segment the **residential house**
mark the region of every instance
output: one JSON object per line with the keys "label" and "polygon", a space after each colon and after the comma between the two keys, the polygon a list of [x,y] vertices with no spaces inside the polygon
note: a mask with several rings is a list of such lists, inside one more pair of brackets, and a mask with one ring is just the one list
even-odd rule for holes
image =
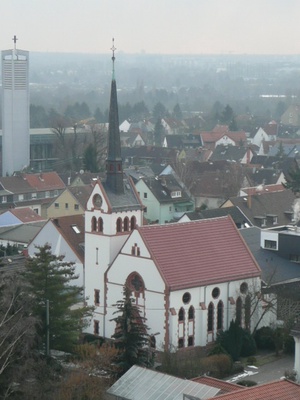
{"label": "residential house", "polygon": [[275,141],[277,137],[274,133],[275,133],[272,128],[273,128],[273,125],[270,125],[269,128],[267,127],[264,128],[260,127],[255,134],[251,139],[251,143],[259,148],[262,144],[264,142],[271,142]]}
{"label": "residential house", "polygon": [[296,197],[291,190],[287,190],[272,192],[265,191],[263,188],[247,196],[231,197],[222,204],[221,207],[228,207],[237,206],[250,221],[253,226],[264,228],[278,229],[280,227],[285,227],[293,222],[294,214],[293,207]]}
{"label": "residential house", "polygon": [[207,132],[201,132],[200,135],[203,146],[204,147],[211,150],[214,150],[216,146],[221,145],[243,146],[247,143],[247,139],[245,131],[230,132],[226,126],[224,127],[220,126],[219,128],[215,128],[213,131]]}
{"label": "residential house", "polygon": [[65,189],[65,185],[56,172],[48,172],[40,174],[27,174],[23,173],[8,177],[0,177],[0,205],[1,209],[28,207],[32,209],[44,219],[46,216],[46,210],[48,203],[52,201],[52,199],[56,197]]}
{"label": "residential house", "polygon": [[[29,222],[24,224],[5,226],[0,227],[0,244],[5,247],[10,246],[17,246],[18,250],[23,253],[27,254],[27,248],[29,244],[32,240],[38,233],[47,221],[39,221],[37,222]],[[2,252],[5,250],[0,250]]]}
{"label": "residential house", "polygon": [[28,255],[33,257],[36,252],[36,246],[43,246],[46,244],[50,244],[52,253],[57,256],[64,256],[64,261],[74,263],[76,279],[71,283],[80,286],[84,287],[84,215],[73,215],[50,219],[40,230],[28,245]]}
{"label": "residential house", "polygon": [[283,114],[281,117],[280,122],[283,125],[295,127],[300,127],[300,106],[296,104],[291,104]]}
{"label": "residential house", "polygon": [[150,165],[154,163],[157,164],[168,164],[176,161],[176,156],[177,154],[175,149],[170,149],[161,147],[149,146],[142,146],[138,147],[122,147],[121,151],[125,166],[136,165]]}
{"label": "residential house", "polygon": [[144,218],[147,219],[149,223],[158,223],[162,224],[178,220],[185,212],[194,210],[194,203],[191,197],[179,182],[178,178],[172,175],[161,175],[159,176],[139,179],[136,185],[136,189],[138,192],[145,207],[144,212]]}
{"label": "residential house", "polygon": [[0,216],[0,227],[7,226],[12,226],[37,222],[44,221],[44,219],[40,217],[37,213],[30,208],[29,207],[25,207],[25,208],[14,209],[12,208],[8,210],[1,213]]}
{"label": "residential house", "polygon": [[83,186],[69,186],[48,206],[47,211],[47,218],[56,218],[61,216],[76,215],[84,215],[86,203],[89,197],[93,187],[92,185],[85,185]]}
{"label": "residential house", "polygon": [[165,117],[161,119],[161,123],[167,135],[176,135],[184,133],[184,132],[187,128],[186,123],[185,125],[184,121],[178,120],[174,118],[167,118]]}
{"label": "residential house", "polygon": [[253,156],[253,151],[249,148],[231,145],[217,145],[214,150],[209,159],[211,161],[219,161],[223,160],[228,161],[235,162],[243,164],[248,164],[250,163]]}
{"label": "residential house", "polygon": [[98,172],[100,173],[94,173],[82,171],[77,172],[69,171],[71,172],[62,173],[58,174],[66,186],[78,186],[93,185],[99,178],[99,180],[103,178],[105,174]]}
{"label": "residential house", "polygon": [[215,218],[230,215],[238,229],[245,228],[252,226],[251,222],[247,218],[241,211],[239,208],[234,206],[234,207],[219,208],[213,209],[206,209],[199,211],[194,211],[185,213],[179,220],[178,222],[186,222],[193,221],[201,219]]}

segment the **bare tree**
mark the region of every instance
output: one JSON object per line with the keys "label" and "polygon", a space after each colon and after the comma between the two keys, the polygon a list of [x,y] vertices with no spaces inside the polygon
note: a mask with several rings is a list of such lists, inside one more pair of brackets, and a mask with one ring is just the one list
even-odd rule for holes
{"label": "bare tree", "polygon": [[16,377],[25,360],[30,352],[35,339],[35,327],[37,320],[31,315],[32,303],[32,298],[27,294],[26,283],[17,274],[9,273],[2,273],[0,276],[0,383],[1,391],[4,390],[3,397],[7,397],[11,390],[13,381],[7,378],[13,369],[13,376]]}

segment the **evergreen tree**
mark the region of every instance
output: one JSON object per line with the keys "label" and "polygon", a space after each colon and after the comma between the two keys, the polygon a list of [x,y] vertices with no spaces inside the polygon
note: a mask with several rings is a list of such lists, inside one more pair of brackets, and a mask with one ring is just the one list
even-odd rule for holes
{"label": "evergreen tree", "polygon": [[288,171],[288,174],[286,178],[287,182],[282,184],[287,189],[291,189],[294,194],[296,194],[300,193],[300,169],[297,163],[295,167],[295,168],[291,170]]}
{"label": "evergreen tree", "polygon": [[164,130],[163,126],[161,122],[161,119],[158,119],[155,125],[154,130],[154,142],[155,146],[159,146],[159,148],[162,144],[162,138]]}
{"label": "evergreen tree", "polygon": [[181,109],[179,104],[178,103],[174,106],[173,110],[173,114],[174,118],[179,119],[177,120],[182,120],[183,116]]}
{"label": "evergreen tree", "polygon": [[115,341],[115,345],[118,350],[118,353],[115,361],[118,369],[119,377],[123,374],[135,364],[146,367],[151,367],[153,364],[153,357],[150,348],[149,336],[147,332],[149,329],[145,323],[146,319],[141,316],[138,308],[131,296],[131,290],[125,285],[123,292],[124,296],[123,300],[118,301],[114,306],[119,309],[114,313],[119,315],[111,320],[116,322],[116,327],[115,332],[112,336]]}
{"label": "evergreen tree", "polygon": [[71,284],[76,277],[73,263],[63,261],[64,256],[57,256],[51,253],[51,245],[47,244],[43,246],[38,246],[34,257],[29,258],[26,262],[24,275],[25,279],[30,285],[30,293],[34,296],[35,302],[33,313],[40,321],[37,327],[37,331],[43,346],[46,342],[47,330],[48,331],[46,310],[47,301],[49,301],[49,328],[50,348],[67,351],[72,350],[73,345],[77,343],[78,339],[83,327],[88,323],[87,319],[91,316],[93,309],[89,307],[73,307],[78,303],[83,301],[83,288]]}
{"label": "evergreen tree", "polygon": [[87,146],[87,147],[84,152],[83,158],[83,162],[84,168],[86,171],[94,172],[98,172],[99,170],[98,164],[97,161],[97,150],[95,146],[91,143]]}

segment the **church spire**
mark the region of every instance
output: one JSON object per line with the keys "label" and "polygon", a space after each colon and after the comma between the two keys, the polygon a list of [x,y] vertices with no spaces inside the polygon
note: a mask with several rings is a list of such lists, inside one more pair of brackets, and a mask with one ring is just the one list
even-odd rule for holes
{"label": "church spire", "polygon": [[115,61],[115,51],[114,40],[113,38],[112,53],[112,71],[111,94],[110,100],[109,119],[108,146],[106,165],[106,169],[107,175],[106,182],[110,189],[116,194],[120,194],[124,193],[123,176],[122,160],[121,153],[121,148],[119,126],[118,108],[117,95],[117,89],[116,85],[114,65]]}

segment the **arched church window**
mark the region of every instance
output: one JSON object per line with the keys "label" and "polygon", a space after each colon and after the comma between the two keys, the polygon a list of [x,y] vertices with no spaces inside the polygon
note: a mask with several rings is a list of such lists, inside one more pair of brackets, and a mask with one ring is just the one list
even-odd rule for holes
{"label": "arched church window", "polygon": [[214,311],[214,306],[212,302],[211,301],[208,307],[208,317],[207,326],[208,332],[209,332],[213,331]]}
{"label": "arched church window", "polygon": [[134,272],[132,274],[131,273],[127,279],[126,285],[130,288],[131,291],[135,292],[136,295],[142,293],[140,292],[144,292],[145,287],[144,282],[142,278],[138,273]]}
{"label": "arched church window", "polygon": [[178,314],[178,321],[184,321],[184,309],[181,307]]}
{"label": "arched church window", "polygon": [[98,220],[98,230],[99,232],[103,232],[103,219],[100,217]]}
{"label": "arched church window", "polygon": [[188,312],[188,318],[189,320],[193,320],[194,318],[194,307],[192,306],[190,306]]}
{"label": "arched church window", "polygon": [[92,232],[98,231],[97,230],[97,221],[96,217],[92,217],[91,224],[92,225],[91,228]]}
{"label": "arched church window", "polygon": [[122,219],[119,217],[117,220],[116,224],[116,228],[117,232],[121,232],[122,230]]}
{"label": "arched church window", "polygon": [[218,302],[217,309],[217,330],[222,330],[223,328],[223,319],[224,305],[222,301],[221,300]]}
{"label": "arched church window", "polygon": [[124,231],[127,231],[125,232],[129,231],[129,221],[128,217],[125,217],[124,220]]}
{"label": "arched church window", "polygon": [[130,227],[131,231],[135,229],[136,225],[136,220],[135,216],[132,216],[130,222]]}
{"label": "arched church window", "polygon": [[239,326],[241,326],[242,322],[242,301],[241,297],[238,297],[236,303],[236,321]]}
{"label": "arched church window", "polygon": [[245,299],[245,328],[249,330],[250,330],[251,312],[251,299],[249,295],[247,295]]}

